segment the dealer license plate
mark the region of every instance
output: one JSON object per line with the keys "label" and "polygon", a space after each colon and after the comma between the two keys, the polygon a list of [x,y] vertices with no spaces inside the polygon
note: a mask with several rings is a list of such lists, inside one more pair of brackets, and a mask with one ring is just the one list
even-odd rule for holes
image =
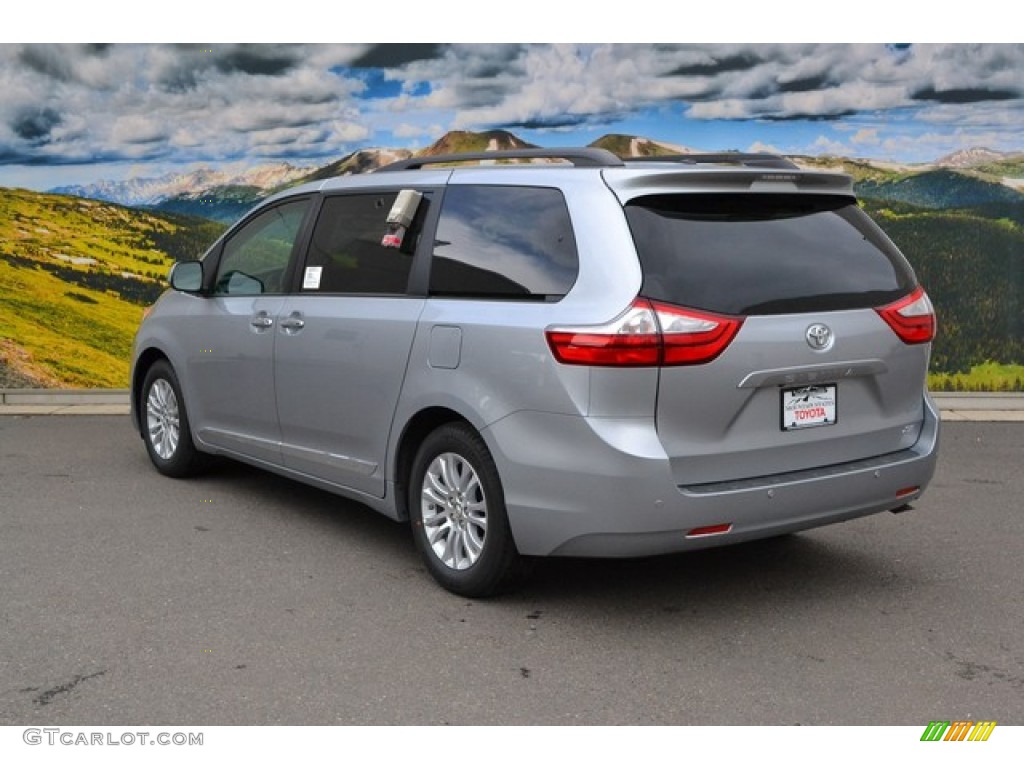
{"label": "dealer license plate", "polygon": [[786,431],[836,424],[837,420],[837,386],[833,384],[807,386],[782,390],[781,419],[782,429]]}

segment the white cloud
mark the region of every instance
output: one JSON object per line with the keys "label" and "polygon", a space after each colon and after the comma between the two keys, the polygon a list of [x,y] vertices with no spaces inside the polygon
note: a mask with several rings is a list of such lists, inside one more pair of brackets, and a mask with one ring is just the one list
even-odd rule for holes
{"label": "white cloud", "polygon": [[808,154],[850,155],[854,153],[849,147],[841,142],[830,139],[823,135],[819,135],[812,145],[812,151]]}
{"label": "white cloud", "polygon": [[335,122],[332,126],[332,134],[335,139],[343,143],[349,143],[361,141],[369,137],[371,134],[370,130],[364,125],[352,122]]}
{"label": "white cloud", "polygon": [[155,142],[167,138],[166,127],[154,118],[144,115],[128,115],[115,118],[111,131],[111,139],[118,144],[142,144]]}
{"label": "white cloud", "polygon": [[392,134],[397,138],[407,138],[440,137],[444,132],[444,128],[438,124],[431,125],[406,123],[402,122],[392,130]]}
{"label": "white cloud", "polygon": [[750,107],[745,101],[737,99],[725,99],[721,100],[695,103],[687,112],[688,117],[707,120],[720,119],[730,120],[747,118],[750,113]]}
{"label": "white cloud", "polygon": [[925,123],[940,124],[981,126],[1004,129],[1019,132],[1024,122],[1024,108],[1018,105],[999,102],[972,104],[968,110],[962,105],[938,105],[922,109],[916,116],[918,120]]}
{"label": "white cloud", "polygon": [[[662,107],[689,120],[800,120],[806,133],[806,117],[832,120],[811,149],[824,152],[875,151],[919,153],[927,141],[914,145],[916,134],[936,133],[936,148],[983,140],[995,148],[1024,148],[1024,45],[917,45],[897,53],[881,45],[716,45],[584,44],[578,45],[458,44],[384,70],[383,79],[397,95],[383,99],[370,80],[348,67],[370,49],[364,45],[171,46],[167,45],[61,46],[0,45],[0,163],[135,159],[184,162],[295,155],[338,156],[387,133],[406,140],[438,136],[447,126],[478,130],[492,127],[566,129],[617,124],[642,110]],[[849,131],[846,143],[829,138],[836,131]],[[767,135],[776,144],[784,123]],[[795,143],[808,144],[815,136],[803,134]]]}
{"label": "white cloud", "polygon": [[880,140],[878,134],[878,129],[874,128],[861,128],[849,139],[852,144],[857,145],[865,145],[874,146],[879,144]]}
{"label": "white cloud", "polygon": [[0,107],[0,159],[6,154],[39,160],[82,161],[98,158],[158,159],[173,154],[181,161],[248,156],[262,152],[303,152],[337,154],[370,135],[359,119],[357,92],[365,86],[359,80],[333,73],[329,68],[363,50],[353,46],[222,46],[208,49],[197,46],[127,45],[98,49],[64,44],[60,46],[0,46],[0,87],[6,95]]}

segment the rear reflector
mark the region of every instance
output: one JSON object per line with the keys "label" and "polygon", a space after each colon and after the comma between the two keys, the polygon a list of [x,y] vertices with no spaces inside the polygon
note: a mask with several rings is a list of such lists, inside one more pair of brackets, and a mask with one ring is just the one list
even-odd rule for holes
{"label": "rear reflector", "polygon": [[719,356],[733,339],[744,319],[700,312],[638,297],[621,316],[603,325],[547,329],[546,337],[553,354],[558,361],[565,364],[626,367],[670,365],[691,365],[709,362]]}
{"label": "rear reflector", "polygon": [[713,535],[728,533],[732,529],[732,524],[719,524],[694,528],[687,532],[686,537],[689,538]]}
{"label": "rear reflector", "polygon": [[919,486],[915,486],[898,490],[896,494],[896,499],[901,499],[906,497],[911,496],[917,493],[921,490]]}
{"label": "rear reflector", "polygon": [[936,322],[933,306],[923,288],[918,287],[912,294],[891,304],[876,310],[905,344],[917,344],[930,342],[935,338]]}

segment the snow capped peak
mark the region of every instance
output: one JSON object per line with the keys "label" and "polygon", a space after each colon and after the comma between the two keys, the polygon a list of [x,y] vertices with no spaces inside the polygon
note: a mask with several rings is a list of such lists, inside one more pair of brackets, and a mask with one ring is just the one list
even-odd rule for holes
{"label": "snow capped peak", "polygon": [[204,167],[185,172],[171,172],[158,177],[129,179],[122,181],[100,181],[92,184],[60,187],[51,190],[58,193],[105,200],[131,206],[155,205],[169,198],[181,196],[200,196],[209,189],[230,186],[253,187],[262,191],[267,191],[308,175],[313,168],[297,167],[287,163],[251,166],[237,165],[216,169]]}

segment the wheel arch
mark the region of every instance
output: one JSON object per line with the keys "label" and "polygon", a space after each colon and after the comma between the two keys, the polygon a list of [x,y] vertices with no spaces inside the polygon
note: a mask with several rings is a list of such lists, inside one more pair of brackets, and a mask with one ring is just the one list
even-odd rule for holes
{"label": "wheel arch", "polygon": [[398,520],[410,520],[407,493],[408,482],[416,454],[420,446],[428,435],[442,425],[455,422],[463,423],[479,434],[479,430],[464,416],[451,408],[439,406],[432,406],[419,411],[408,421],[403,429],[395,453],[394,462],[395,508]]}
{"label": "wheel arch", "polygon": [[160,349],[156,347],[148,347],[139,354],[133,367],[130,394],[131,400],[131,412],[133,424],[140,435],[144,438],[142,418],[142,405],[141,400],[143,383],[148,372],[154,363],[160,360],[164,360],[171,364],[168,356]]}

